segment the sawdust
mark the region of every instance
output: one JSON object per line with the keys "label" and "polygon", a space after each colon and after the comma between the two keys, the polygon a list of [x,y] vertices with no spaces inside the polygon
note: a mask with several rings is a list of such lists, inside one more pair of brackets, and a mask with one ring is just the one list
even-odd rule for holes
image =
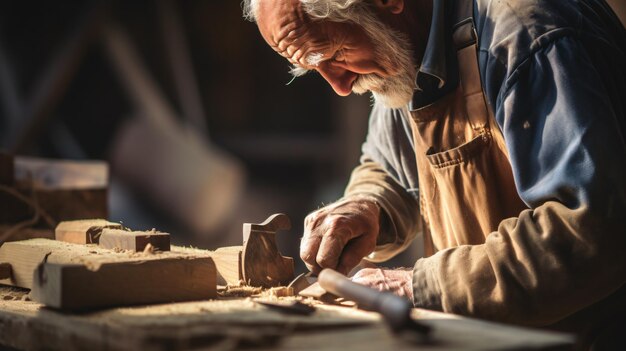
{"label": "sawdust", "polygon": [[250,297],[254,295],[257,295],[262,293],[264,289],[259,287],[254,287],[246,285],[228,285],[224,286],[219,286],[217,292],[219,297],[224,298],[233,298]]}
{"label": "sawdust", "polygon": [[282,286],[269,288],[255,287],[247,285],[241,280],[238,285],[234,285],[218,286],[217,292],[219,297],[224,298],[260,297],[271,298],[289,297],[294,296],[294,288]]}
{"label": "sawdust", "polygon": [[278,298],[279,297],[287,297],[294,296],[294,289],[291,287],[287,287],[282,286],[278,287],[274,287],[263,291],[261,294],[263,296]]}
{"label": "sawdust", "polygon": [[10,287],[2,286],[2,289],[0,291],[0,299],[7,301],[30,301],[30,298],[28,297],[29,291],[28,289],[24,289],[15,287]]}

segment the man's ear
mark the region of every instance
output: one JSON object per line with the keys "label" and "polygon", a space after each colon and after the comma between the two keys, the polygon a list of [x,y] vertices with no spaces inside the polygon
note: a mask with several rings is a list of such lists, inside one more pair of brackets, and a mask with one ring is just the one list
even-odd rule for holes
{"label": "man's ear", "polygon": [[404,0],[374,0],[374,6],[375,6],[380,10],[386,11],[393,14],[401,14],[404,8]]}

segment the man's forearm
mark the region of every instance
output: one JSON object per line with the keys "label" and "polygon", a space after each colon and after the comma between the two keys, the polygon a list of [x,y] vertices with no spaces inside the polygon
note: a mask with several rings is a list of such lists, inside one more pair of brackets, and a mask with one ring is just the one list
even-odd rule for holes
{"label": "man's forearm", "polygon": [[495,320],[539,326],[553,323],[605,297],[624,284],[626,262],[623,253],[626,242],[623,234],[626,227],[624,219],[600,218],[584,208],[570,209],[556,202],[549,202],[535,209],[522,212],[518,218],[511,218],[503,221],[497,230],[488,236],[485,245],[464,245],[440,251],[431,257],[418,260],[413,271],[414,300],[415,306]]}
{"label": "man's forearm", "polygon": [[375,251],[368,259],[379,262],[389,259],[406,248],[415,237],[420,228],[419,207],[417,201],[381,167],[376,163],[366,158],[353,172],[345,193],[345,198],[364,196],[370,198],[381,207],[381,217],[380,230]]}

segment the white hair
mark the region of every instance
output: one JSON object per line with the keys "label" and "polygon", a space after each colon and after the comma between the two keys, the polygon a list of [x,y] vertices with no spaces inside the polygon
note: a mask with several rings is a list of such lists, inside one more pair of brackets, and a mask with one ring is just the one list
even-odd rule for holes
{"label": "white hair", "polygon": [[243,0],[241,4],[243,12],[243,17],[248,20],[254,22],[256,22],[257,15],[258,9],[258,0]]}
{"label": "white hair", "polygon": [[[400,75],[384,79],[376,75],[371,74],[359,76],[353,87],[353,91],[359,95],[367,91],[372,91],[374,98],[389,107],[400,107],[408,103],[413,93],[417,71],[410,42],[407,36],[392,29],[379,20],[371,8],[371,3],[366,0],[299,0],[305,11],[312,19],[354,23],[362,27],[374,45],[378,62],[383,67],[400,67]],[[243,0],[244,18],[256,22],[260,0]],[[308,71],[295,65],[290,72],[294,77],[304,74]],[[314,56],[306,59],[318,62],[321,57]]]}
{"label": "white hair", "polygon": [[[351,13],[359,8],[370,6],[366,0],[299,0],[305,10],[311,17],[319,19],[325,19],[333,21],[348,21],[352,19]],[[243,17],[251,21],[256,21],[258,12],[259,2],[261,0],[242,0]]]}

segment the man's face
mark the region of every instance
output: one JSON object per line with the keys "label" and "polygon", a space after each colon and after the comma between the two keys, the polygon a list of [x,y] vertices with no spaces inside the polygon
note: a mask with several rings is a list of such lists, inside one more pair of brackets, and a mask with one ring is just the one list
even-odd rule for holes
{"label": "man's face", "polygon": [[404,106],[409,102],[413,93],[416,72],[416,68],[408,41],[379,21],[370,21],[366,28],[350,22],[332,22],[324,20],[313,20],[304,12],[298,0],[277,0],[272,1],[261,1],[257,19],[260,31],[267,43],[278,53],[289,60],[295,66],[291,73],[298,76],[310,71],[318,71],[338,95],[345,96],[353,92],[360,94],[371,90],[376,100],[389,107],[396,108]]}

